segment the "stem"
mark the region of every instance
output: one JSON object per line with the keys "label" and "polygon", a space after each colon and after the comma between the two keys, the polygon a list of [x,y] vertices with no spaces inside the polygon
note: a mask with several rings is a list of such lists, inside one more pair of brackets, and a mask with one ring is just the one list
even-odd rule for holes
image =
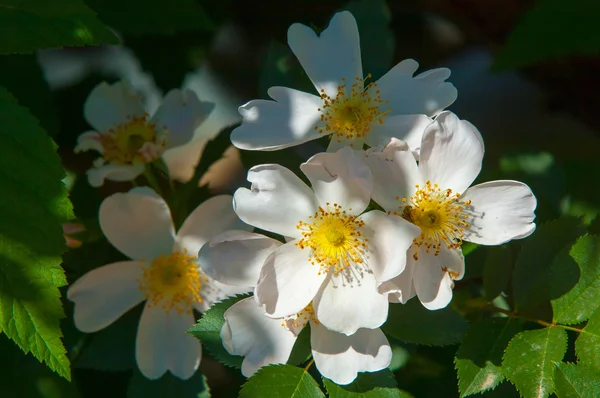
{"label": "stem", "polygon": [[490,304],[486,304],[482,309],[496,312],[501,313],[515,319],[522,319],[528,321],[533,322],[546,327],[560,327],[564,329],[574,331],[579,333],[583,332],[583,329],[555,323],[551,323],[541,320],[525,316],[513,311],[500,308]]}
{"label": "stem", "polygon": [[164,197],[164,195],[156,178],[149,165],[146,165],[144,169],[144,176],[147,180],[148,184],[161,196]]}
{"label": "stem", "polygon": [[304,368],[304,371],[307,372],[308,372],[308,370],[312,365],[314,362],[314,358],[311,358],[311,359],[308,363]]}

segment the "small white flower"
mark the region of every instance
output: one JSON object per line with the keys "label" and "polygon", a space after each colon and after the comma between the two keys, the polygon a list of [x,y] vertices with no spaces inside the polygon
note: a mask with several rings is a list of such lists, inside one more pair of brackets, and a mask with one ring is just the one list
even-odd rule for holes
{"label": "small white flower", "polygon": [[368,146],[386,145],[393,136],[407,142],[413,150],[417,151],[422,133],[431,120],[428,116],[434,116],[455,101],[458,93],[453,85],[444,81],[451,75],[447,68],[434,69],[412,77],[419,64],[411,59],[400,62],[375,83],[368,83],[369,74],[365,79],[362,68],[358,29],[354,17],[347,11],[335,14],[328,26],[319,36],[310,28],[301,24],[293,24],[288,31],[288,43],[317,90],[318,95],[283,87],[271,87],[267,93],[273,100],[253,100],[239,108],[244,123],[231,133],[232,143],[240,149],[253,150],[276,150],[300,144],[329,134],[332,138],[327,151],[334,151],[343,146],[351,146],[360,150],[365,142]]}
{"label": "small white flower", "polygon": [[534,213],[537,202],[530,188],[521,182],[513,181],[491,181],[468,188],[480,172],[484,153],[484,142],[478,130],[468,121],[461,120],[451,112],[442,112],[424,132],[421,147],[420,159],[418,165],[405,143],[394,139],[382,152],[368,151],[366,159],[374,178],[373,199],[387,211],[409,221],[420,228],[421,232],[410,248],[406,268],[401,275],[379,287],[380,293],[394,293],[398,301],[405,302],[416,294],[425,307],[432,310],[443,308],[451,301],[453,281],[462,278],[464,273],[464,259],[460,247],[463,240],[485,245],[497,245],[529,236],[535,230]]}
{"label": "small white flower", "polygon": [[167,371],[182,379],[190,378],[198,367],[201,356],[200,342],[185,332],[195,323],[193,309],[203,312],[213,303],[229,296],[252,291],[251,287],[227,286],[210,278],[202,272],[197,263],[197,253],[204,244],[218,234],[232,228],[248,228],[236,216],[231,207],[231,197],[226,195],[213,197],[200,205],[190,214],[176,235],[169,210],[164,200],[149,188],[133,188],[129,193],[119,193],[106,198],[100,206],[99,221],[103,232],[111,244],[132,260],[114,263],[94,269],[83,276],[68,289],[67,297],[75,303],[74,320],[76,327],[85,332],[95,332],[108,326],[126,312],[142,302],[146,302],[139,324],[136,341],[136,361],[141,372],[149,379],[158,379]]}
{"label": "small white flower", "polygon": [[145,110],[141,99],[124,81],[110,85],[104,82],[93,89],[84,105],[84,115],[86,119],[95,130],[83,133],[79,138],[74,152],[94,150],[100,153],[101,157],[96,160],[93,167],[87,172],[90,185],[97,187],[102,185],[106,179],[116,181],[131,181],[142,173],[146,164],[162,156],[166,150],[184,145],[192,139],[196,128],[206,118],[213,108],[213,104],[199,101],[195,93],[191,91],[172,90],[165,97],[161,105],[151,118]]}
{"label": "small white flower", "polygon": [[[234,195],[234,210],[243,221],[256,227],[285,236],[289,241],[276,249],[264,261],[254,296],[271,317],[280,318],[299,313],[312,302],[318,319],[326,327],[334,331],[351,335],[361,328],[377,328],[387,320],[388,297],[377,292],[378,285],[400,274],[406,264],[406,252],[420,229],[400,217],[391,217],[380,211],[370,211],[362,214],[369,204],[372,188],[371,174],[362,157],[357,157],[351,148],[344,148],[335,153],[321,153],[299,166],[313,186],[312,190],[290,170],[276,164],[255,166],[248,172],[248,179],[252,184],[251,189],[239,188]],[[241,257],[246,251],[239,251]],[[231,255],[239,254],[233,250]]]}

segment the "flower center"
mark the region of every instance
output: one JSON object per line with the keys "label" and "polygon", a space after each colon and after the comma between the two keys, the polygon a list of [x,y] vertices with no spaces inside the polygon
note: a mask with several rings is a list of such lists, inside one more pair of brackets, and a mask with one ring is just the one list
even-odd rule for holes
{"label": "flower center", "polygon": [[296,244],[300,249],[310,248],[312,251],[310,260],[313,265],[320,265],[319,272],[326,272],[332,267],[335,274],[347,269],[353,264],[363,264],[367,241],[361,234],[361,229],[364,225],[363,221],[356,216],[347,214],[338,204],[331,206],[327,202],[327,210],[320,207],[314,215],[309,217],[314,222],[308,223],[301,221],[297,224],[296,228],[302,231],[302,237]]}
{"label": "flower center", "polygon": [[200,294],[202,283],[207,281],[206,277],[202,275],[195,261],[196,257],[188,254],[185,249],[183,253],[179,252],[172,253],[168,256],[162,255],[154,260],[150,266],[144,268],[142,277],[139,281],[139,288],[145,292],[145,296],[148,301],[148,305],[158,306],[159,305],[168,312],[174,309],[179,313],[187,312],[191,312],[192,304],[202,302],[202,298]]}
{"label": "flower center", "polygon": [[147,163],[161,156],[166,144],[165,140],[157,132],[155,124],[148,123],[146,114],[139,117],[131,117],[129,121],[110,129],[106,132],[101,134],[100,140],[104,149],[103,156],[106,161],[119,164],[130,164],[138,162]]}
{"label": "flower center", "polygon": [[347,85],[343,79],[334,99],[322,89],[320,94],[323,104],[321,110],[321,120],[325,124],[321,126],[315,126],[315,130],[322,134],[335,135],[337,140],[341,143],[341,138],[349,139],[362,138],[369,132],[374,123],[384,124],[384,119],[391,110],[381,111],[380,106],[385,103],[380,96],[380,91],[376,89],[378,83],[370,83],[365,87],[364,82],[371,77],[370,73],[365,79],[357,77],[348,94]]}
{"label": "flower center", "polygon": [[[423,187],[416,185],[417,192],[408,199],[400,198],[403,204],[399,206],[401,212],[393,212],[420,227],[421,233],[419,237],[415,238],[413,243],[419,248],[424,246],[426,254],[432,251],[434,255],[438,255],[442,245],[455,249],[461,246],[464,235],[463,230],[471,226],[467,221],[470,217],[468,210],[471,201],[461,201],[458,193],[453,194],[451,189],[441,190],[438,185],[427,181]],[[414,256],[415,260],[419,259],[417,250]]]}

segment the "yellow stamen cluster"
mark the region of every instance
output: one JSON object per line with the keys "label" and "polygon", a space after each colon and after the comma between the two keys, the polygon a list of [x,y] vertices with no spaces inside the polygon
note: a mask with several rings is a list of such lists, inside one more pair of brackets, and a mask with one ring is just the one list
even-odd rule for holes
{"label": "yellow stamen cluster", "polygon": [[100,135],[100,141],[104,149],[103,153],[104,161],[119,164],[131,164],[135,162],[149,162],[158,154],[152,154],[142,153],[141,149],[146,143],[150,143],[164,151],[165,141],[160,139],[156,129],[156,125],[148,122],[148,114],[138,117],[128,117],[129,121],[108,130]]}
{"label": "yellow stamen cluster", "polygon": [[[417,184],[415,194],[408,199],[397,197],[402,203],[399,207],[400,211],[392,213],[402,217],[420,227],[422,233],[412,242],[419,248],[424,247],[426,253],[432,253],[437,256],[443,244],[450,249],[460,248],[464,235],[464,229],[470,227],[468,220],[470,216],[468,211],[471,201],[461,201],[459,193],[453,193],[451,189],[442,190],[438,185],[427,181],[423,187]],[[414,260],[418,260],[418,251],[415,251]]]}
{"label": "yellow stamen cluster", "polygon": [[320,324],[315,315],[315,310],[311,301],[304,309],[295,315],[290,316],[283,318],[282,326],[289,330],[294,332],[298,332],[305,327],[307,323],[311,320],[316,324]]}
{"label": "yellow stamen cluster", "polygon": [[144,291],[148,306],[160,306],[168,312],[174,309],[179,313],[187,312],[191,313],[193,303],[199,303],[203,301],[200,292],[203,282],[207,282],[207,278],[201,274],[195,261],[196,257],[188,254],[185,250],[182,252],[177,252],[173,253],[168,256],[162,255],[154,260],[150,266],[144,268],[142,277],[139,281],[139,286],[140,290]]}
{"label": "yellow stamen cluster", "polygon": [[310,260],[312,264],[320,267],[319,272],[326,272],[331,268],[336,275],[340,272],[347,269],[354,264],[363,264],[367,241],[362,235],[361,228],[365,225],[363,221],[356,216],[347,214],[339,205],[334,203],[331,207],[327,202],[327,209],[319,207],[317,212],[311,217],[312,223],[301,221],[297,224],[296,228],[302,231],[302,238],[295,244],[302,249],[308,248],[312,250]]}
{"label": "yellow stamen cluster", "polygon": [[322,134],[336,136],[332,138],[341,142],[341,138],[349,139],[362,138],[371,130],[371,126],[375,123],[384,124],[384,119],[391,110],[381,111],[380,106],[389,102],[381,99],[380,92],[377,88],[377,83],[369,83],[365,88],[365,81],[371,77],[370,73],[365,79],[357,77],[348,94],[347,85],[342,77],[342,84],[338,88],[335,98],[330,97],[322,88],[320,95],[324,105],[319,109],[324,126],[315,126],[315,130]]}

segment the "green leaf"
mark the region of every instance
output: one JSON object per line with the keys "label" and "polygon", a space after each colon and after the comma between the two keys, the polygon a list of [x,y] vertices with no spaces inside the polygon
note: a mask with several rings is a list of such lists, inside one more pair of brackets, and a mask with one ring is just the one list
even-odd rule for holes
{"label": "green leaf", "polygon": [[220,332],[225,321],[223,316],[226,310],[234,304],[249,296],[247,295],[241,295],[227,299],[213,305],[202,317],[188,332],[197,338],[202,342],[203,347],[207,349],[218,361],[229,367],[240,368],[243,361],[243,357],[230,355],[223,346],[220,336]]}
{"label": "green leaf", "polygon": [[555,382],[556,390],[555,392],[558,398],[592,398],[597,397],[600,390],[600,371],[596,368],[580,364],[566,363],[556,363]]}
{"label": "green leaf", "polygon": [[483,284],[486,298],[491,300],[497,297],[501,292],[506,291],[510,280],[510,276],[513,268],[513,264],[514,260],[509,246],[504,245],[487,248],[484,264],[483,277]]}
{"label": "green leaf", "polygon": [[592,314],[600,305],[600,237],[596,236],[585,235],[579,239],[570,251],[570,255],[579,266],[581,271],[579,281],[568,293],[552,301],[552,305],[554,312],[554,322],[569,324],[579,323],[589,318]]}
{"label": "green leaf", "polygon": [[526,13],[522,17],[510,35],[503,49],[496,58],[494,68],[499,69],[512,68],[532,64],[544,60],[560,58],[577,55],[595,55],[600,48],[600,32],[597,28],[597,17],[600,13],[600,3],[593,0],[574,0],[566,4],[561,0],[540,0]]}
{"label": "green leaf", "polygon": [[139,371],[135,371],[130,381],[127,392],[127,398],[137,398],[141,397],[148,398],[161,398],[166,397],[189,398],[210,398],[210,391],[204,376],[198,370],[189,380],[182,380],[174,376],[168,372],[158,380],[150,380],[143,376]]}
{"label": "green leaf", "polygon": [[266,393],[269,397],[288,398],[324,398],[325,396],[314,379],[305,369],[296,367],[289,365],[270,365],[260,369],[243,385],[238,398],[264,398]]}
{"label": "green leaf", "polygon": [[504,374],[517,388],[523,397],[548,397],[554,390],[554,371],[555,367],[553,363],[561,361],[566,350],[567,342],[567,335],[564,329],[557,327],[552,327],[537,330],[525,331],[518,334],[510,341],[503,358],[502,370]]}
{"label": "green leaf", "polygon": [[540,225],[532,236],[523,241],[521,250],[517,257],[512,279],[515,307],[518,312],[522,308],[534,308],[550,299],[549,283],[550,271],[550,265],[560,250],[566,245],[575,241],[584,231],[579,220],[574,218],[564,217]]}
{"label": "green leaf", "polygon": [[11,39],[2,40],[0,47],[0,54],[19,53],[31,53],[40,48],[92,45],[111,44],[119,44],[119,41],[110,30],[97,19],[94,12],[84,4],[83,0],[0,0],[0,37]]}
{"label": "green leaf", "polygon": [[176,32],[200,29],[212,29],[214,25],[210,20],[199,2],[195,0],[129,0],[125,2],[118,0],[87,0],[86,2],[97,12],[100,19],[123,34],[139,35],[154,34],[172,34]]}
{"label": "green leaf", "polygon": [[502,356],[509,342],[521,329],[521,324],[511,318],[493,318],[482,320],[472,324],[466,333],[456,355],[455,364],[459,380],[459,390],[462,397],[482,392],[494,388],[505,379],[501,369]]}
{"label": "green leaf", "polygon": [[359,373],[357,377],[351,384],[345,385],[338,385],[323,376],[323,383],[330,398],[375,398],[379,397],[384,398],[405,398],[410,397],[410,395],[398,389],[396,381],[392,372],[387,369],[377,372],[369,372]]}
{"label": "green leaf", "polygon": [[310,323],[306,323],[308,324],[302,329],[295,342],[291,353],[289,358],[287,362],[288,364],[298,366],[303,363],[307,361],[312,355],[311,350],[311,342],[310,340],[311,336]]}
{"label": "green leaf", "polygon": [[70,379],[69,363],[61,340],[62,336],[58,321],[65,316],[60,299],[59,287],[66,285],[66,279],[61,265],[61,254],[66,248],[61,226],[62,222],[73,218],[72,209],[67,192],[61,181],[65,174],[53,142],[39,126],[36,119],[25,108],[21,107],[9,92],[0,86],[0,123],[3,127],[0,133],[0,252],[0,329],[24,351],[32,354],[62,376]]}
{"label": "green leaf", "polygon": [[575,350],[580,362],[586,364],[592,365],[600,368],[600,310],[597,310],[590,318],[587,324],[575,342]]}
{"label": "green leaf", "polygon": [[382,327],[385,333],[401,341],[412,343],[427,345],[440,346],[458,343],[461,339],[468,326],[467,321],[460,315],[450,307],[434,311],[427,310],[418,300],[412,300],[405,304],[390,304],[388,319]]}

